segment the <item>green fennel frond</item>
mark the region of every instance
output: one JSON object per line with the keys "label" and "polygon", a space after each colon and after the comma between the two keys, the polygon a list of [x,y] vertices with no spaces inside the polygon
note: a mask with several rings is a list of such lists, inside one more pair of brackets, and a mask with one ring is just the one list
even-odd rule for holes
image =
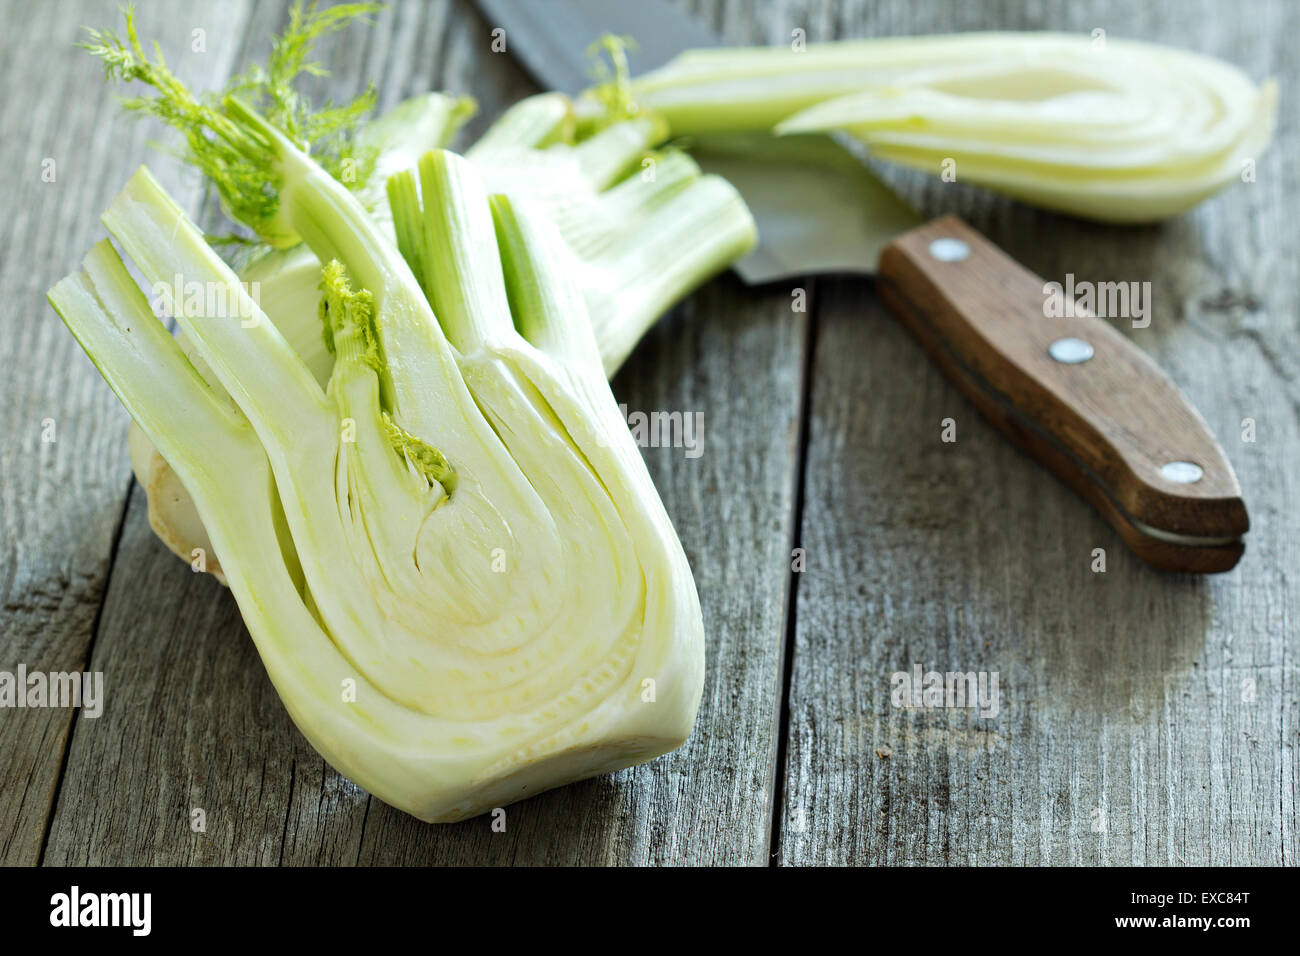
{"label": "green fennel frond", "polygon": [[315,2],[304,7],[300,1],[291,9],[289,26],[275,40],[266,67],[255,66],[234,79],[222,95],[196,96],[170,71],[158,43],[153,44],[152,59],[140,41],[132,6],[124,7],[125,37],[109,30],[87,29],[87,41],[79,45],[103,62],[108,78],[125,83],[138,82],[153,88],[158,95],[125,98],[123,105],[132,112],[152,116],[179,131],[186,141],[181,157],[199,169],[215,186],[227,215],[251,228],[264,241],[274,246],[295,244],[299,238],[279,222],[279,182],[266,138],[230,117],[226,105],[234,96],[246,101],[297,146],[310,154],[335,179],[352,189],[362,187],[373,170],[376,151],[358,146],[354,133],[373,108],[376,96],[372,86],[350,103],[316,108],[292,86],[301,75],[322,76],[326,71],[310,58],[316,41],[381,8],[377,3],[354,3],[318,10]]}
{"label": "green fennel frond", "polygon": [[633,38],[606,33],[587,47],[586,54],[593,61],[588,76],[596,83],[590,92],[603,106],[604,114],[596,124],[597,129],[637,116],[639,109],[633,98],[627,51],[635,51],[637,47]]}
{"label": "green fennel frond", "polygon": [[356,22],[369,24],[368,16],[383,9],[380,3],[351,3],[320,9],[314,1],[304,7],[300,0],[290,9],[289,22],[283,33],[273,39],[272,51],[265,66],[255,64],[231,81],[225,92],[244,100],[300,147],[306,149],[319,164],[338,180],[353,189],[365,184],[374,166],[375,150],[358,147],[355,135],[362,121],[373,111],[377,95],[372,83],[352,101],[337,105],[329,101],[318,107],[294,87],[300,76],[324,77],[329,72],[318,62],[311,59],[317,41]]}
{"label": "green fennel frond", "polygon": [[[382,380],[388,372],[382,348],[374,297],[369,290],[351,288],[344,265],[336,259],[323,265],[320,288],[323,294],[319,309],[326,346],[337,359],[336,368],[364,366],[375,372]],[[456,483],[455,472],[444,454],[397,423],[387,409],[380,409],[383,428],[393,449],[429,482],[441,484],[449,497]]]}
{"label": "green fennel frond", "polygon": [[360,362],[378,373],[383,373],[385,369],[378,330],[378,319],[372,293],[367,289],[353,290],[348,281],[345,268],[339,260],[332,260],[322,267],[322,280],[319,288],[323,293],[319,308],[326,348],[337,356],[341,346],[345,352],[350,351]]}
{"label": "green fennel frond", "polygon": [[216,187],[227,214],[272,241],[278,202],[268,158],[268,144],[253,131],[227,117],[218,105],[195,96],[168,68],[160,48],[154,43],[154,60],[150,60],[138,36],[132,7],[124,7],[125,39],[114,32],[88,29],[88,40],[80,46],[103,61],[108,77],[125,83],[139,82],[152,87],[159,93],[154,97],[131,97],[122,104],[131,112],[153,116],[181,132],[186,142],[185,158],[199,169]]}

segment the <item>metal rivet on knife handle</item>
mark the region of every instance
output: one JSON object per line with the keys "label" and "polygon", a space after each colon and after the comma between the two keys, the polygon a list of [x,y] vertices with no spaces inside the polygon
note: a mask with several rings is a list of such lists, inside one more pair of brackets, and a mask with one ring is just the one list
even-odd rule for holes
{"label": "metal rivet on knife handle", "polygon": [[948,237],[932,240],[929,246],[930,255],[937,260],[945,262],[957,262],[967,259],[971,252],[970,246],[965,242],[959,239]]}
{"label": "metal rivet on knife handle", "polygon": [[1172,461],[1161,466],[1160,473],[1164,478],[1172,482],[1183,484],[1190,484],[1198,481],[1204,476],[1204,470],[1198,465],[1192,462],[1184,461]]}
{"label": "metal rivet on knife handle", "polygon": [[1066,337],[1053,341],[1048,348],[1049,355],[1056,361],[1063,364],[1080,364],[1086,362],[1094,356],[1095,352],[1093,346],[1085,340],[1074,337]]}

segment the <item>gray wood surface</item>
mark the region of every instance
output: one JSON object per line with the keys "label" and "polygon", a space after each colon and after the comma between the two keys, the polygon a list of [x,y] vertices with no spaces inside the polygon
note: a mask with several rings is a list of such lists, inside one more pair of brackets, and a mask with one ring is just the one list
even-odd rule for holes
{"label": "gray wood surface", "polygon": [[[94,63],[76,48],[82,22],[111,23],[117,4],[65,2],[5,4],[0,13],[6,25],[0,99],[0,164],[10,173],[0,199],[0,287],[3,303],[0,357],[5,383],[0,415],[6,445],[0,456],[0,518],[5,532],[0,574],[5,599],[0,615],[0,670],[81,670],[89,658],[126,501],[130,473],[124,441],[127,421],[119,404],[45,302],[47,287],[72,268],[103,233],[94,211],[103,209],[146,153],[149,129],[122,121]],[[70,710],[48,709],[0,711],[0,863],[29,864],[39,860],[75,715]],[[222,17],[231,33],[212,32],[208,55],[185,62],[182,75],[196,83],[217,82],[229,73],[248,5],[232,3]],[[184,17],[158,17],[157,36],[170,50],[188,46],[191,27]],[[165,168],[162,181],[181,202],[198,199],[197,177]],[[53,160],[54,182],[45,181],[46,160]],[[48,419],[53,421],[53,442],[46,442]]]}
{"label": "gray wood surface", "polygon": [[[1209,579],[1151,571],[1125,551],[1117,535],[1066,488],[1002,440],[936,371],[863,282],[825,282],[818,315],[802,532],[810,569],[799,581],[780,857],[781,863],[964,864],[1281,864],[1295,856],[1297,703],[1292,606],[1297,598],[1297,325],[1296,106],[1284,96],[1281,128],[1252,185],[1241,185],[1163,227],[1124,230],[1070,221],[935,179],[893,176],[928,215],[956,212],[1045,279],[1150,280],[1154,306],[1151,327],[1133,334],[1201,408],[1237,470],[1254,521],[1245,557],[1234,573]],[[1296,67],[1285,40],[1300,29],[1295,5],[1000,3],[952,5],[900,2],[841,7],[836,27],[864,35],[939,32],[956,28],[1059,29],[1152,39],[1216,54],[1294,90]],[[990,720],[966,710],[897,707],[891,699],[891,674],[920,664],[926,671],[999,672],[1002,712]],[[1259,441],[1243,444],[1241,421],[1256,420]],[[1106,550],[1107,573],[1091,572],[1093,548]],[[940,440],[945,417],[957,422],[957,442]],[[1233,297],[1257,300],[1255,309],[1215,306]]]}
{"label": "gray wood surface", "polygon": [[[1112,531],[1054,479],[1006,445],[931,367],[863,280],[807,281],[813,312],[792,313],[789,287],[746,289],[729,276],[704,289],[652,331],[613,384],[630,409],[703,411],[706,451],[695,461],[670,448],[644,451],[697,577],[709,639],[707,684],[696,732],[683,750],[644,767],[555,791],[510,808],[504,834],[482,820],[431,828],[392,810],[331,771],[294,729],[262,670],[229,593],[186,568],[153,539],[124,451],[126,415],[44,301],[44,293],[102,233],[96,217],[138,162],[147,161],[189,211],[213,222],[197,179],[145,146],[158,130],[123,119],[90,59],[72,47],[80,25],[116,22],[114,1],[0,2],[6,56],[0,58],[0,166],[11,173],[0,199],[0,367],[4,370],[0,670],[103,670],[108,704],[97,721],[60,709],[0,711],[0,863],[407,864],[446,863],[1288,863],[1295,855],[1299,691],[1290,630],[1300,532],[1300,414],[1298,149],[1290,39],[1300,34],[1300,10],[1281,1],[1240,3],[888,2],[688,3],[733,43],[786,42],[797,25],[812,39],[989,28],[1105,30],[1205,50],[1283,82],[1283,121],[1257,179],[1158,229],[1114,230],[1055,217],[966,188],[892,170],[886,175],[929,214],[956,211],[1045,278],[1152,281],[1156,307],[1151,328],[1133,333],[1203,410],[1238,471],[1254,521],[1245,560],[1233,574],[1209,580],[1159,575],[1129,557]],[[336,97],[374,77],[384,107],[431,87],[472,95],[481,103],[470,136],[532,87],[508,57],[488,51],[488,27],[468,3],[406,0],[326,50]],[[288,3],[139,4],[139,20],[185,78],[207,87],[263,53]],[[999,672],[1002,710],[995,718],[890,706],[890,673],[911,667]],[[193,28],[206,29],[207,53],[186,55]],[[807,571],[791,577],[790,548],[806,549]],[[942,418],[957,420],[958,442],[940,442]],[[1244,417],[1257,421],[1257,443],[1238,441]],[[1106,548],[1107,573],[1089,570],[1094,547]],[[41,181],[43,158],[57,159],[58,182]],[[41,442],[45,418],[55,419],[56,442]],[[194,809],[205,811],[206,832],[190,829]]]}

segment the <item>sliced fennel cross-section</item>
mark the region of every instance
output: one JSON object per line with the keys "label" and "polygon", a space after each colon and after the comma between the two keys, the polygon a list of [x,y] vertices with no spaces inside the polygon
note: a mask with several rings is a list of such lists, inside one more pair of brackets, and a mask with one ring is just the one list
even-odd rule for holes
{"label": "sliced fennel cross-section", "polygon": [[278,223],[302,236],[324,267],[322,316],[335,359],[325,388],[147,171],[139,171],[103,217],[108,230],[150,285],[180,277],[221,288],[233,315],[179,308],[176,315],[204,369],[200,372],[155,316],[110,244],[103,242],[49,294],[53,305],[192,496],[267,670],[299,729],[333,766],[378,797],[426,821],[458,820],[563,783],[648,760],[678,746],[690,732],[702,690],[703,638],[699,602],[684,554],[609,390],[569,253],[553,223],[486,189],[473,163],[437,150],[389,185],[401,252],[358,199],[252,112],[233,102],[230,112],[261,147],[279,193]]}
{"label": "sliced fennel cross-section", "polygon": [[876,158],[999,191],[1034,205],[1104,222],[1145,223],[1175,216],[1243,177],[1270,142],[1277,117],[1277,83],[1256,84],[1238,68],[1217,58],[1156,44],[1091,35],[1042,32],[977,32],[938,36],[891,37],[791,46],[689,50],[631,84],[638,104],[663,116],[677,134],[705,140],[712,133],[771,130],[778,134],[844,132],[860,140]]}

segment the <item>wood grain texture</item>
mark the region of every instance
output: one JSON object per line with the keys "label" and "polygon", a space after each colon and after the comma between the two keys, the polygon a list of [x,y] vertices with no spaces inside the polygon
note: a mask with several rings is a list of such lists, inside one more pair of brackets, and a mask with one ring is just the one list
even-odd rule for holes
{"label": "wood grain texture", "polygon": [[[810,567],[799,583],[780,861],[789,864],[1277,864],[1294,860],[1296,827],[1294,602],[1300,517],[1297,513],[1297,262],[1300,232],[1293,209],[1299,178],[1295,105],[1291,104],[1257,178],[1158,228],[1111,229],[1047,214],[963,186],[886,170],[929,217],[955,212],[1045,280],[1151,280],[1155,317],[1147,330],[1125,330],[1181,387],[1221,438],[1253,513],[1247,555],[1232,573],[1208,579],[1159,573],[1140,563],[1092,511],[993,430],[934,367],[865,283],[830,282],[818,313],[802,539]],[[954,4],[837,4],[838,35],[914,34],[976,28],[1105,30],[1204,50],[1292,86],[1295,73],[1285,39],[1300,27],[1294,8],[1283,4]],[[893,706],[891,675],[918,664],[928,671],[999,672],[1002,709],[989,719],[965,709]],[[956,419],[957,442],[940,440],[944,418]],[[1092,572],[1093,548],[1106,549],[1106,573]],[[1241,442],[1244,418],[1256,421],[1258,441]]]}
{"label": "wood grain texture", "polygon": [[[706,289],[652,333],[615,382],[616,396],[634,410],[704,414],[703,455],[689,460],[679,448],[646,448],[646,457],[696,574],[709,638],[707,684],[697,732],[685,749],[650,765],[554,792],[509,809],[506,833],[493,833],[488,817],[455,826],[430,827],[375,801],[325,765],[293,727],[262,670],[229,592],[187,569],[151,538],[139,489],[133,493],[92,659],[113,691],[107,713],[75,734],[46,853],[46,863],[310,864],[371,863],[766,863],[771,829],[785,602],[807,323],[791,313],[789,291],[749,292],[730,279]],[[372,31],[345,35],[325,59],[334,76],[319,91],[340,98],[377,76],[382,108],[430,87],[474,95],[481,107],[464,139],[473,138],[508,103],[533,91],[510,59],[489,51],[489,29],[468,5],[405,3],[378,17]],[[266,37],[280,28],[286,6],[260,5],[247,29],[239,63],[261,55]],[[190,828],[194,810],[204,811],[205,832]]]}
{"label": "wood grain texture", "polygon": [[[1233,468],[1201,415],[1155,363],[1109,323],[1080,308],[1073,315],[1044,317],[1045,281],[1014,261],[955,216],[944,216],[901,235],[882,253],[877,288],[882,300],[971,403],[1012,442],[1049,468],[1098,510],[1137,555],[1161,570],[1201,573],[1228,572],[1240,559],[1249,522]],[[1062,338],[1085,342],[1094,349],[1091,359],[1079,364],[1057,363],[1048,352]],[[1204,471],[1199,481],[1179,484],[1166,478],[1160,468],[1171,461],[1193,463]],[[962,261],[939,261],[930,252],[932,242],[962,242],[968,254]],[[1161,533],[1202,540],[1196,546],[1157,536]]]}
{"label": "wood grain texture", "polygon": [[[0,166],[8,172],[0,200],[0,288],[5,306],[0,313],[0,362],[5,370],[0,430],[7,438],[0,456],[0,521],[5,533],[0,575],[5,600],[0,612],[0,671],[79,671],[85,668],[129,485],[124,416],[119,405],[45,301],[45,290],[73,267],[101,232],[92,210],[102,209],[145,154],[152,128],[120,120],[99,66],[77,48],[82,23],[109,24],[118,16],[116,2],[98,2],[4,3],[0,8],[6,36],[0,72]],[[0,712],[0,863],[31,864],[38,860],[75,711],[50,708]],[[232,44],[214,31],[206,54],[184,60],[177,68],[185,79],[204,85],[229,71]],[[189,49],[192,23],[185,4],[171,4],[168,17],[158,17],[158,36],[169,49]],[[169,171],[163,181],[182,202],[197,197],[197,179]],[[247,4],[234,2],[223,16],[238,29],[247,15]],[[142,4],[141,14],[158,13],[159,4]]]}

